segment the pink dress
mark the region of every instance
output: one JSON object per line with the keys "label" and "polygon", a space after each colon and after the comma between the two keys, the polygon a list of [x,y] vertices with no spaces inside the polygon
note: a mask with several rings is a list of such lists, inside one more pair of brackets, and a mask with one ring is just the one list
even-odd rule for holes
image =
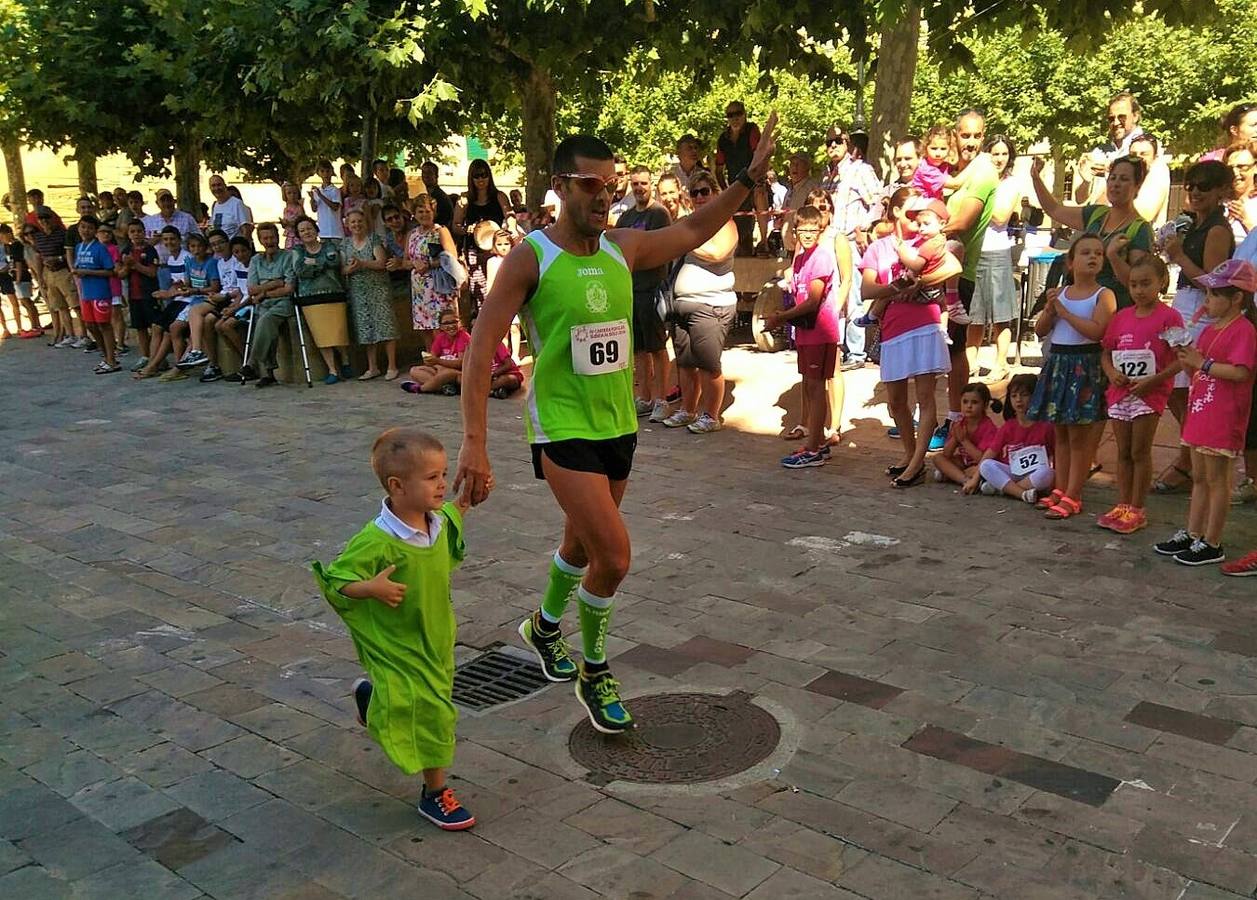
{"label": "pink dress", "polygon": [[1251,395],[1254,385],[1254,372],[1257,368],[1257,330],[1247,318],[1240,316],[1220,327],[1216,324],[1208,325],[1197,339],[1196,345],[1204,357],[1214,359],[1216,363],[1244,366],[1249,370],[1248,379],[1239,382],[1215,378],[1198,369],[1191,377],[1186,416],[1181,435],[1182,444],[1218,452],[1232,457],[1243,451],[1251,407]]}
{"label": "pink dress", "polygon": [[[1139,317],[1134,306],[1119,310],[1108,323],[1102,342],[1103,349],[1115,352],[1114,365],[1125,373],[1139,377],[1148,377],[1161,371],[1174,362],[1176,358],[1174,351],[1159,335],[1169,327],[1183,327],[1182,317],[1176,310],[1159,302],[1150,315]],[[1159,415],[1164,412],[1173,388],[1173,379],[1168,378],[1141,398],[1151,411]],[[1112,408],[1131,395],[1132,385],[1118,386],[1110,383],[1106,392],[1106,406]],[[1152,366],[1143,365],[1147,360],[1137,358],[1144,355],[1138,351],[1150,351],[1153,358]],[[1125,354],[1129,358],[1119,358],[1119,354]]]}
{"label": "pink dress", "polygon": [[812,345],[837,344],[839,337],[839,314],[832,297],[832,291],[837,274],[837,267],[831,247],[819,243],[811,249],[798,254],[793,261],[793,289],[794,303],[797,307],[807,300],[810,284],[816,280],[822,280],[826,286],[821,305],[816,314],[814,326],[807,328],[795,325],[795,342],[799,346]]}

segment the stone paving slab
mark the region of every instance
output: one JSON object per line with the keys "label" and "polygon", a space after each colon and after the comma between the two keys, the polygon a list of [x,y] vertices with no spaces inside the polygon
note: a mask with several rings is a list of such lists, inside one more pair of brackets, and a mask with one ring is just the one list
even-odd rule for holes
{"label": "stone paving slab", "polygon": [[[410,398],[384,382],[267,390],[93,378],[88,356],[9,342],[0,346],[0,372],[9,400],[0,431],[0,692],[0,897],[325,898],[346,897],[561,898],[1135,898],[1221,900],[1257,891],[1257,598],[1250,583],[1157,560],[1146,544],[1182,520],[1184,498],[1151,498],[1152,529],[1125,540],[1096,530],[1093,517],[1110,499],[1107,471],[1093,480],[1084,517],[1053,525],[1020,506],[934,485],[892,493],[880,472],[896,455],[872,369],[848,377],[847,433],[830,466],[802,473],[779,470],[781,406],[797,406],[792,356],[727,353],[735,400],[725,432],[705,438],[645,426],[625,514],[634,538],[634,565],[618,602],[609,648],[628,696],[671,691],[751,692],[787,715],[799,749],[768,779],[718,791],[660,791],[584,783],[565,746],[581,712],[561,685],[485,715],[463,716],[453,784],[481,822],[470,834],[440,834],[413,813],[419,782],[396,771],[355,723],[348,689],[359,668],[343,627],[314,591],[307,562],[330,559],[379,503],[366,457],[373,436],[392,423],[422,424],[457,450],[458,404],[445,398]],[[493,403],[489,421],[499,489],[488,506],[468,515],[469,558],[453,584],[463,659],[498,643],[517,643],[513,628],[534,603],[562,520],[532,474],[517,401]],[[1236,549],[1257,544],[1257,510],[1234,510],[1226,543]]]}

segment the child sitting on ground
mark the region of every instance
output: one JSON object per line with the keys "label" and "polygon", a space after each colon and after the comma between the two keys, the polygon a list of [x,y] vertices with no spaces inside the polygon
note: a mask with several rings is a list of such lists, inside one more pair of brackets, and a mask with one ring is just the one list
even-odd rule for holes
{"label": "child sitting on ground", "polygon": [[471,342],[471,334],[462,328],[456,311],[449,309],[440,314],[439,329],[433,339],[431,353],[425,355],[425,362],[409,369],[410,380],[402,383],[400,388],[409,393],[441,393],[451,396],[458,395],[463,357]]}
{"label": "child sitting on ground", "polygon": [[[949,481],[963,485],[971,478],[977,476],[979,463],[988,447],[994,443],[998,429],[988,416],[988,411],[992,406],[990,391],[985,384],[974,382],[964,387],[960,403],[963,419],[954,422],[949,430],[943,450],[934,458],[935,480],[939,482]],[[995,411],[999,412],[1003,407],[995,400]]]}
{"label": "child sitting on ground", "polygon": [[415,428],[393,428],[378,436],[372,449],[372,468],[387,493],[377,517],[354,536],[336,560],[326,567],[315,561],[312,568],[323,595],[346,624],[367,675],[352,686],[359,719],[395,765],[408,774],[422,773],[424,785],[417,812],[444,830],[464,830],[475,825],[475,817],[458,803],[446,782],[446,771],[453,762],[457,713],[452,700],[456,624],[452,606],[451,575],[465,557],[462,516],[466,509],[446,500],[447,456],[439,440]]}
{"label": "child sitting on ground", "polygon": [[984,452],[977,468],[964,483],[963,493],[971,494],[980,489],[984,495],[1003,494],[1020,499],[1029,504],[1035,504],[1040,493],[1052,487],[1055,480],[1055,431],[1052,423],[1031,421],[1026,416],[1038,379],[1032,374],[1018,374],[1009,383],[1004,413],[1006,420]]}
{"label": "child sitting on ground", "polygon": [[521,370],[504,340],[496,350],[492,362],[491,385],[490,395],[497,399],[505,399],[522,387],[524,378]]}

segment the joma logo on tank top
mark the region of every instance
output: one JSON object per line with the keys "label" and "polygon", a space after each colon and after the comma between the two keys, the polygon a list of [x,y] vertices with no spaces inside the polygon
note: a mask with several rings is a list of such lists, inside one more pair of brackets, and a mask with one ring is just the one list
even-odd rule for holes
{"label": "joma logo on tank top", "polygon": [[602,276],[606,274],[604,270],[600,267],[577,267],[576,274],[581,277]]}

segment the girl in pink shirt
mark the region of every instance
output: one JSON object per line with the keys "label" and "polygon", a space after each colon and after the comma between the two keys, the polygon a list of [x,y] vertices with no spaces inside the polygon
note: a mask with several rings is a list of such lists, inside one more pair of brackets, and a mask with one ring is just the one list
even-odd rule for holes
{"label": "girl in pink shirt", "polygon": [[1030,420],[1027,414],[1038,380],[1034,374],[1022,373],[1010,379],[1004,413],[1007,419],[983,454],[977,469],[964,483],[962,493],[971,494],[980,489],[984,495],[1004,494],[1034,505],[1040,493],[1052,487],[1055,481],[1055,428],[1051,423]]}
{"label": "girl in pink shirt", "polygon": [[457,312],[452,309],[443,310],[438,321],[439,327],[433,339],[431,353],[425,355],[423,364],[411,368],[409,372],[410,380],[402,382],[401,388],[408,393],[441,393],[452,396],[460,392],[462,358],[471,342],[471,334],[462,328]]}
{"label": "girl in pink shirt", "polygon": [[1178,362],[1191,374],[1186,415],[1180,439],[1191,451],[1193,482],[1187,527],[1154,548],[1159,554],[1173,556],[1181,564],[1195,566],[1221,562],[1225,557],[1221,540],[1229,508],[1234,458],[1243,452],[1257,360],[1257,328],[1253,323],[1253,291],[1257,289],[1257,269],[1247,262],[1232,258],[1195,281],[1207,289],[1204,314],[1214,321],[1199,334],[1194,345],[1177,348]]}
{"label": "girl in pink shirt", "polygon": [[961,399],[962,419],[953,423],[942,451],[934,458],[935,480],[939,482],[949,481],[963,485],[972,477],[977,477],[979,463],[988,447],[992,446],[997,434],[997,428],[987,414],[991,404],[990,390],[985,384],[974,382],[964,387]]}
{"label": "girl in pink shirt", "polygon": [[1168,286],[1168,271],[1164,262],[1155,254],[1146,254],[1131,265],[1128,286],[1134,305],[1118,311],[1108,323],[1102,343],[1102,365],[1110,383],[1106,393],[1107,413],[1112,422],[1117,448],[1118,505],[1097,519],[1097,526],[1127,535],[1147,526],[1144,503],[1151,476],[1153,439],[1171,393],[1175,374],[1180,370],[1176,354],[1162,335],[1170,328],[1181,328],[1184,324],[1178,311],[1160,301],[1160,295]]}

